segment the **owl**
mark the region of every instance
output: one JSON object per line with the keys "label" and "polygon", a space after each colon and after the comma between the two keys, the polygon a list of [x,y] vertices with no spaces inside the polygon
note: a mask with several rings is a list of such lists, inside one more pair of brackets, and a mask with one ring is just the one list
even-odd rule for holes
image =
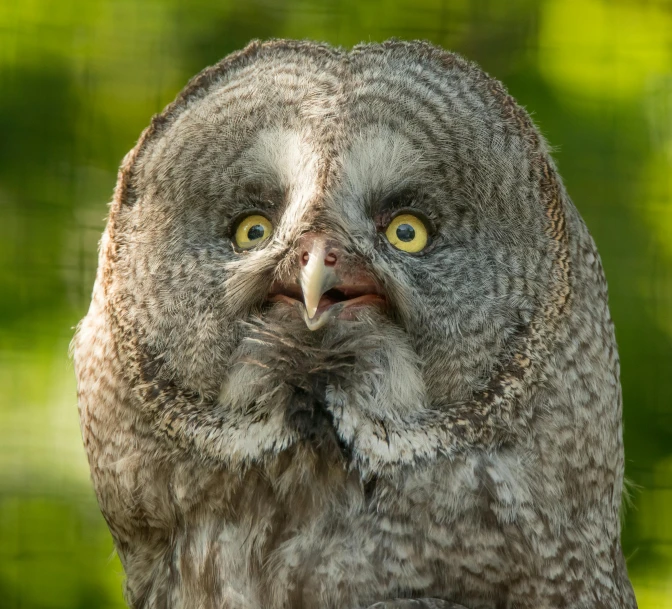
{"label": "owl", "polygon": [[125,598],[133,609],[336,609],[433,607],[439,609],[633,609],[636,605],[619,541],[623,467],[619,364],[604,275],[595,245],[564,188],[542,136],[501,84],[461,57],[425,43],[392,40],[343,50],[310,41],[255,42],[197,75],[150,125],[122,164],[101,246],[92,302],[73,342],[82,433],[97,497],[125,571]]}

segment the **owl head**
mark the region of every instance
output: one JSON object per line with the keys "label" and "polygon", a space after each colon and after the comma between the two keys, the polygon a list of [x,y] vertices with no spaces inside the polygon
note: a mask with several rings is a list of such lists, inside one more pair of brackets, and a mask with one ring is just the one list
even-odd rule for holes
{"label": "owl head", "polygon": [[[358,46],[348,52],[309,42],[273,41],[253,44],[199,74],[151,124],[123,163],[102,247],[97,289],[138,409],[158,435],[178,452],[232,464],[260,462],[300,443],[319,444],[331,437],[360,467],[385,468],[470,448],[502,445],[528,430],[547,389],[560,377],[559,362],[585,357],[570,342],[598,331],[610,342],[604,282],[589,235],[564,191],[542,139],[528,117],[497,81],[460,57],[422,42],[391,42]],[[603,378],[610,364],[605,358],[596,365]]]}

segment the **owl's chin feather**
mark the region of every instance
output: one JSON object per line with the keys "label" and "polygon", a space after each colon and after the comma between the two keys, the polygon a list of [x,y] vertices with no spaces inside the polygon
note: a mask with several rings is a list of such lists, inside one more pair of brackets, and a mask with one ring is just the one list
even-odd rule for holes
{"label": "owl's chin feather", "polygon": [[245,337],[232,357],[228,377],[222,388],[219,405],[222,410],[253,421],[282,413],[286,433],[297,441],[317,444],[335,444],[343,456],[349,457],[350,446],[358,431],[352,427],[354,421],[394,420],[419,410],[426,403],[425,390],[417,360],[404,331],[377,307],[361,307],[355,321],[334,320],[319,332],[310,331],[292,307],[275,304],[265,315],[241,324]]}

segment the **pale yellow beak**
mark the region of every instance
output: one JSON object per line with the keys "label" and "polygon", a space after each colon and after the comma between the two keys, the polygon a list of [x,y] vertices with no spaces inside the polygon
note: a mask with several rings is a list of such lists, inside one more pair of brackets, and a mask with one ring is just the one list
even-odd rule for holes
{"label": "pale yellow beak", "polygon": [[315,317],[321,297],[324,293],[338,284],[339,280],[332,266],[326,262],[327,251],[324,240],[316,239],[311,245],[311,250],[307,252],[308,258],[300,272],[299,281],[304,296],[306,323],[311,330],[317,329],[323,325]]}

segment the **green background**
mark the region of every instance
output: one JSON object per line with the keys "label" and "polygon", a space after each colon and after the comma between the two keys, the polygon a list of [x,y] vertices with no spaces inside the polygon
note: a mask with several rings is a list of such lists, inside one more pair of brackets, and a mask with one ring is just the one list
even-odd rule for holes
{"label": "green background", "polygon": [[0,523],[0,606],[8,608],[121,608],[121,569],[92,491],[78,429],[74,375],[67,351],[74,326],[86,311],[96,266],[96,249],[119,163],[153,115],[169,102],[193,74],[255,38],[279,37],[312,38],[346,46],[391,37],[428,39],[475,60],[503,82],[532,116],[550,142],[570,193],[596,239],[606,269],[621,355],[625,410],[625,442],[630,501],[624,520],[624,548],[641,608],[672,609],[672,3],[666,1],[588,0],[421,0],[413,2],[334,0],[181,2],[177,0],[0,0]]}

